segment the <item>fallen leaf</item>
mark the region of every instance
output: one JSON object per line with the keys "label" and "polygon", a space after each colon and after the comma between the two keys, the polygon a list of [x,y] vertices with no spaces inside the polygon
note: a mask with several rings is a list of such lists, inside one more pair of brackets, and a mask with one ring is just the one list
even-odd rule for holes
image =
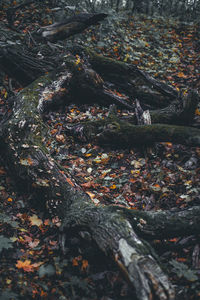
{"label": "fallen leaf", "polygon": [[72,265],[74,266],[78,266],[78,260],[75,258],[73,258],[72,261]]}
{"label": "fallen leaf", "polygon": [[31,249],[32,247],[32,249],[38,246],[38,245],[40,241],[38,239],[34,239],[36,240],[29,242],[29,244],[28,244]]}
{"label": "fallen leaf", "polygon": [[195,111],[195,115],[200,115],[200,110],[197,108]]}
{"label": "fallen leaf", "polygon": [[42,220],[37,217],[37,215],[34,215],[30,217],[29,218],[30,223],[31,221],[31,225],[35,225],[39,227],[39,226],[43,224]]}
{"label": "fallen leaf", "polygon": [[82,260],[82,263],[81,270],[84,271],[88,268],[88,261],[86,260]]}
{"label": "fallen leaf", "polygon": [[65,143],[65,139],[64,135],[60,134],[62,135],[56,135],[56,138],[57,142],[64,144]]}
{"label": "fallen leaf", "polygon": [[29,260],[22,261],[18,260],[16,266],[18,269],[22,269],[21,268],[26,272],[34,272],[34,268],[32,264],[31,266],[31,261]]}
{"label": "fallen leaf", "polygon": [[111,186],[109,187],[112,189],[116,189],[116,185],[114,184]]}
{"label": "fallen leaf", "polygon": [[90,197],[93,201],[94,198],[95,196],[96,195],[90,192],[86,192]]}
{"label": "fallen leaf", "polygon": [[72,179],[66,177],[66,181],[72,186],[74,187],[74,183],[70,180]]}

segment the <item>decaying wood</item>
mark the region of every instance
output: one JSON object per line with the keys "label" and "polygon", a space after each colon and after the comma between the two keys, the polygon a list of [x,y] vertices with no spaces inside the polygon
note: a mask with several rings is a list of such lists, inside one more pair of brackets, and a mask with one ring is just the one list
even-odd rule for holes
{"label": "decaying wood", "polygon": [[158,239],[164,239],[174,237],[182,237],[197,234],[199,234],[200,232],[199,222],[200,208],[199,206],[195,206],[190,208],[180,210],[172,211],[139,211],[127,210],[123,208],[118,208],[123,211],[125,210],[126,217],[128,217],[128,219],[138,235],[143,238],[147,240]]}
{"label": "decaying wood", "polygon": [[145,104],[151,107],[155,107],[159,108],[168,106],[170,103],[178,97],[178,92],[172,87],[160,81],[156,80],[145,72],[141,70],[136,66],[109,58],[100,55],[89,49],[77,46],[70,50],[75,53],[84,53],[92,67],[107,82],[112,83],[112,88],[125,93],[129,97],[133,100],[136,98],[140,100],[142,104]]}
{"label": "decaying wood", "polygon": [[[0,48],[0,65],[2,70],[10,77],[15,79],[19,83],[23,86],[27,85],[34,81],[35,79],[44,74],[55,69],[56,67],[56,63],[49,59],[40,59],[39,55],[34,55],[29,52],[24,51],[21,46],[15,44],[15,47],[5,46]],[[39,50],[38,53],[39,54]]]}
{"label": "decaying wood", "polygon": [[[70,228],[77,228],[77,230],[85,230],[89,232],[92,239],[105,254],[112,257],[134,287],[136,291],[138,299],[151,299],[155,294],[158,299],[174,299],[174,291],[166,275],[164,274],[156,256],[150,245],[142,241],[136,232],[142,223],[140,218],[133,213],[133,218],[134,222],[130,222],[130,213],[123,211],[117,207],[108,207],[96,206],[86,194],[85,195],[68,172],[63,174],[54,160],[50,156],[46,142],[50,139],[47,126],[43,123],[41,113],[46,110],[46,105],[49,101],[56,102],[60,99],[66,100],[70,98],[73,93],[68,91],[74,91],[72,76],[76,76],[76,69],[74,74],[67,71],[63,72],[53,80],[51,76],[47,75],[38,79],[20,93],[14,101],[13,113],[11,117],[2,125],[1,144],[4,148],[4,157],[9,170],[14,174],[18,174],[18,179],[26,185],[37,197],[38,201],[47,205],[50,212],[59,216],[61,220],[63,234]],[[98,85],[102,85],[101,80],[92,73],[92,78],[88,78],[83,75],[87,73],[83,68],[81,75],[88,80],[91,85],[93,81]],[[150,231],[151,226],[144,228],[144,233]],[[70,65],[76,68],[77,65],[72,60]],[[111,130],[116,129],[115,123]],[[71,71],[75,70],[71,67]]]}
{"label": "decaying wood", "polygon": [[[74,51],[78,53],[83,49],[84,57],[77,65],[77,58],[71,55],[63,58],[59,57],[55,63],[51,57],[46,59],[39,59],[39,56],[31,56],[27,53],[22,53],[19,47],[12,48],[5,47],[0,50],[0,64],[3,70],[11,77],[16,79],[23,86],[28,84],[40,76],[58,67],[58,63],[63,64],[62,69],[65,70],[67,69],[72,73],[73,77],[68,87],[70,95],[70,101],[75,101],[91,103],[99,103],[102,105],[109,105],[113,103],[122,108],[126,108],[130,110],[134,110],[136,100],[139,99],[143,107],[146,107],[147,103],[153,102],[152,106],[156,105],[164,108],[150,111],[152,123],[175,124],[190,124],[193,119],[199,98],[198,94],[194,91],[187,96],[181,97],[174,89],[163,83],[157,81],[142,72],[134,66],[121,62],[115,61],[109,58],[94,54],[94,52],[84,48],[76,47]],[[136,124],[136,119],[132,116],[132,120],[126,120]],[[135,82],[133,90],[131,83],[134,79]],[[155,89],[151,87],[153,81]],[[103,72],[103,65],[106,71]],[[49,53],[49,49],[44,50]]]}
{"label": "decaying wood", "polygon": [[81,14],[75,15],[59,23],[55,23],[51,25],[44,27],[38,32],[42,34],[42,37],[49,41],[55,42],[56,41],[65,39],[73,35],[81,32],[87,28],[92,25],[96,25],[106,17],[107,17],[107,14],[101,13],[91,14],[87,13],[83,13]]}
{"label": "decaying wood", "polygon": [[[76,101],[81,102],[98,102],[104,105],[109,105],[113,103],[129,110],[134,110],[136,98],[146,107],[151,106],[161,108],[150,112],[153,123],[164,119],[163,123],[171,122],[182,124],[186,121],[191,122],[199,98],[197,93],[193,91],[185,98],[182,105],[175,89],[163,83],[157,81],[144,72],[131,65],[100,56],[88,49],[74,47],[73,51],[81,57],[69,54],[64,56],[61,70],[42,76],[33,82],[32,81],[45,72],[43,61],[39,65],[37,60],[25,57],[20,69],[20,52],[14,60],[12,51],[7,49],[7,65],[12,77],[16,78],[20,76],[22,84],[32,83],[24,89],[12,100],[14,104],[12,114],[2,121],[0,131],[1,153],[10,172],[18,175],[18,181],[37,197],[38,205],[42,203],[52,215],[57,215],[61,221],[61,228],[63,237],[70,228],[89,232],[90,237],[105,254],[113,259],[134,288],[138,299],[143,300],[159,299],[164,300],[170,300],[175,299],[174,290],[168,278],[163,271],[158,258],[149,243],[140,238],[148,239],[170,237],[189,233],[193,230],[198,231],[198,220],[199,208],[193,208],[186,211],[168,212],[143,212],[133,211],[115,206],[96,206],[89,197],[80,187],[68,171],[63,172],[51,156],[48,147],[49,142],[52,138],[49,132],[49,128],[43,122],[42,116],[45,111],[53,107]],[[158,124],[134,126],[134,119],[128,122],[117,118],[116,113],[110,113],[107,119],[77,125],[70,129],[88,139],[96,138],[103,143],[127,144],[131,147],[145,142],[147,144],[156,141],[172,141],[200,146],[200,130],[188,127]],[[74,33],[91,25],[91,20],[82,22],[77,20],[62,25],[59,30],[57,24],[43,30],[43,37],[53,40],[68,36],[68,32]],[[176,218],[179,222],[178,226],[174,226]],[[3,59],[0,59],[0,64],[3,65]],[[30,72],[27,82],[26,76]],[[186,112],[190,111],[189,118]]]}
{"label": "decaying wood", "polygon": [[[40,113],[43,102],[47,101],[45,97],[49,89],[52,96],[52,85],[51,78],[46,75],[33,83],[22,91],[15,100],[13,109],[13,113],[9,120],[2,125],[2,130],[1,141],[4,148],[4,158],[9,169],[14,174],[18,174],[18,178],[21,182],[25,183],[28,188],[37,195],[38,202],[42,201],[47,205],[50,212],[57,215],[61,219],[63,235],[68,228],[76,228],[85,230],[89,232],[91,237],[105,254],[112,257],[134,287],[136,291],[138,299],[146,300],[152,299],[154,294],[159,299],[174,299],[174,291],[167,277],[162,270],[151,246],[144,242],[138,237],[130,223],[122,212],[116,207],[95,206],[92,202],[88,195],[84,194],[82,190],[68,172],[63,174],[56,163],[50,156],[46,142],[51,138],[48,134],[48,128],[44,124]],[[56,81],[56,97],[60,93],[65,93],[65,88],[68,84],[69,78],[68,73],[61,75]]]}
{"label": "decaying wood", "polygon": [[120,148],[126,147],[135,147],[145,145],[150,145],[156,142],[162,142],[171,141],[169,142],[184,144],[190,146],[200,146],[200,130],[192,127],[172,125],[163,124],[141,125],[134,125],[129,123],[125,121],[121,121],[116,118],[109,118],[97,121],[90,121],[69,127],[67,129],[76,136],[85,141],[94,141],[102,145],[108,145]]}

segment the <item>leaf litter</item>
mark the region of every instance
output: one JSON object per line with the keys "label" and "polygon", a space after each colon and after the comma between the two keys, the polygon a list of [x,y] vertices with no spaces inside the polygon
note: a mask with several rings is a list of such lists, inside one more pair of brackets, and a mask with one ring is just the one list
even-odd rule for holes
{"label": "leaf litter", "polygon": [[[115,150],[85,143],[80,146],[74,138],[66,135],[65,124],[73,124],[87,120],[93,120],[106,116],[109,110],[97,106],[81,108],[73,105],[63,113],[50,113],[47,122],[55,139],[54,143],[49,145],[50,151],[63,168],[70,171],[95,204],[112,205],[120,205],[133,209],[151,210],[185,208],[199,203],[200,192],[199,173],[200,148],[188,148],[184,146],[167,143],[160,143],[156,144],[154,156],[146,159],[142,152],[137,149],[128,150]],[[27,206],[28,195],[15,192],[15,188],[7,172],[2,166],[0,170],[0,195],[1,265],[0,276],[2,284],[1,297],[18,299],[22,297],[39,299],[44,298],[53,299],[66,296],[71,297],[82,295],[87,299],[95,298],[102,299],[105,295],[111,298],[117,295],[117,299],[123,299],[132,297],[127,286],[110,262],[98,252],[93,253],[93,247],[83,246],[79,238],[68,235],[65,258],[60,250],[58,238],[59,234],[59,220],[52,220]],[[142,16],[132,18],[134,19],[115,21],[113,25],[116,31],[108,30],[102,25],[99,32],[89,28],[84,36],[74,38],[75,42],[93,47],[97,52],[126,62],[130,62],[147,71],[153,76],[187,92],[189,86],[199,89],[198,80],[200,73],[198,52],[195,48],[196,31],[195,26],[185,26],[174,20],[170,20],[166,23],[163,18],[150,18]],[[171,277],[175,280],[181,281],[188,289],[188,281],[195,281],[197,274],[189,269],[185,262],[191,265],[193,256],[198,253],[196,238],[192,237],[178,238],[165,241],[154,241],[154,245],[160,254],[163,262],[171,260]],[[7,91],[1,90],[0,111],[4,113],[7,96]],[[39,12],[36,8],[34,16],[36,21]],[[199,121],[199,107],[195,114]],[[198,258],[196,264],[193,258],[193,266],[198,266]],[[173,251],[162,250],[168,248],[172,247]],[[199,285],[193,286],[198,292]],[[21,162],[29,164],[33,162],[28,161]],[[181,251],[179,245],[185,245]],[[126,111],[119,113],[127,115]],[[103,260],[106,267],[102,267]]]}

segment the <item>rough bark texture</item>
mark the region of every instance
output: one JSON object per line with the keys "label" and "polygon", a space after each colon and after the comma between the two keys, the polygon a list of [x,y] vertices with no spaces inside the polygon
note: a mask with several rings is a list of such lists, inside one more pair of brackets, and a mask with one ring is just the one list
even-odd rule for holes
{"label": "rough bark texture", "polygon": [[[115,60],[110,58],[106,58],[102,56],[97,54],[89,49],[85,49],[84,51],[91,65],[106,81],[110,82],[119,90],[121,89],[128,96],[133,100],[137,98],[143,103],[147,105],[158,107],[166,107],[171,101],[175,99],[178,95],[177,91],[173,88],[161,82],[156,80],[145,72],[137,68],[136,66]],[[80,48],[81,47],[77,47],[74,51],[78,52]]]}
{"label": "rough bark texture", "polygon": [[[28,84],[43,74],[55,68],[64,61],[63,69],[69,69],[73,75],[73,79],[68,86],[70,97],[68,101],[88,102],[92,103],[96,102],[105,105],[109,105],[113,103],[120,107],[135,110],[135,99],[139,99],[143,107],[150,106],[146,103],[151,103],[151,107],[159,106],[163,108],[150,111],[151,119],[151,123],[174,124],[189,124],[192,122],[195,110],[199,100],[199,96],[195,91],[191,91],[188,96],[182,96],[177,94],[176,90],[163,83],[157,81],[144,72],[131,65],[113,60],[96,54],[90,50],[80,47],[76,47],[72,50],[76,53],[85,53],[83,58],[77,65],[77,59],[73,56],[69,56],[64,58],[60,57],[57,59],[57,63],[52,63],[51,57],[39,60],[37,56],[26,52],[22,53],[19,46],[12,49],[7,46],[0,49],[0,64],[3,70],[11,77],[16,79],[23,86]],[[137,124],[135,117],[127,117],[127,121],[131,123]],[[50,50],[44,46],[44,52],[53,55]],[[133,90],[133,79],[135,81]]]}
{"label": "rough bark texture", "polygon": [[81,139],[89,141],[94,140],[98,143],[106,145],[110,145],[116,147],[122,148],[126,147],[134,147],[144,145],[150,145],[155,142],[164,142],[168,141],[187,145],[192,146],[200,146],[200,130],[192,127],[169,125],[163,124],[141,125],[133,125],[125,121],[121,121],[114,117],[108,117],[107,119],[96,121],[91,121],[72,126],[67,129],[72,132]]}
{"label": "rough bark texture", "polygon": [[[199,222],[200,208],[199,206],[196,206],[178,211],[150,211],[146,212],[142,211],[125,210],[125,213],[136,232],[140,236],[146,239],[159,239],[175,237],[180,237],[187,236],[195,234],[199,234],[200,230]],[[123,208],[120,209],[124,210]]]}
{"label": "rough bark texture", "polygon": [[[119,62],[97,55],[88,49],[79,48],[74,52],[81,51],[79,60],[72,55],[63,58],[64,63],[61,70],[39,78],[23,90],[12,100],[14,104],[12,114],[2,121],[0,130],[1,152],[11,173],[18,174],[18,181],[28,188],[29,192],[34,193],[39,205],[43,204],[52,215],[57,215],[62,223],[62,231],[63,237],[69,228],[88,231],[91,238],[105,254],[113,258],[135,290],[138,299],[145,300],[157,299],[164,300],[170,300],[175,299],[174,289],[163,271],[158,258],[150,245],[139,237],[150,239],[166,235],[167,237],[181,235],[184,229],[186,234],[194,230],[198,232],[198,221],[199,207],[179,212],[140,212],[123,209],[116,206],[96,206],[77,184],[75,180],[67,171],[63,172],[51,157],[48,148],[48,142],[51,137],[48,127],[43,123],[42,116],[43,112],[55,106],[73,101],[99,102],[105,104],[113,103],[129,110],[134,110],[134,99],[138,98],[143,105],[148,107],[152,102],[154,107],[160,107],[164,109],[151,112],[152,119],[156,122],[165,119],[164,123],[179,118],[181,124],[187,119],[189,124],[193,116],[199,96],[194,92],[188,95],[183,106],[179,103],[177,91],[163,83],[157,81],[144,72],[131,65]],[[111,141],[116,144],[127,144],[131,147],[143,143],[147,144],[156,141],[174,141],[191,145],[200,145],[200,131],[193,128],[160,124],[135,126],[129,122],[118,120],[116,116],[111,114],[108,119],[79,125],[72,129],[76,132],[81,128],[82,135],[89,139],[95,136],[102,142],[107,143]],[[29,69],[31,70],[27,83],[38,77],[43,71],[43,65],[38,65],[34,59],[23,60],[22,68],[16,68],[13,53],[7,62],[11,61],[12,77],[20,76],[23,82]],[[16,66],[20,66],[20,55],[18,51],[17,62]],[[70,28],[64,24],[64,32]],[[53,26],[46,30],[52,32]],[[190,111],[189,118],[186,113],[188,109]],[[174,226],[177,218],[178,226]],[[4,63],[1,58],[0,65]],[[73,26],[78,26],[76,21]]]}
{"label": "rough bark texture", "polygon": [[45,60],[41,60],[36,55],[35,57],[29,52],[22,50],[21,46],[9,47],[11,46],[5,46],[0,49],[0,63],[2,70],[12,78],[17,79],[15,80],[23,86],[25,86],[33,82],[37,78],[45,73],[54,70],[57,64],[51,62],[49,59]]}
{"label": "rough bark texture", "polygon": [[100,23],[98,22],[102,20],[108,15],[103,13],[92,14],[86,13],[81,13],[83,14],[74,15],[74,16],[63,21],[59,23],[55,23],[51,25],[44,27],[38,32],[42,34],[42,37],[49,41],[55,42],[56,41],[60,40],[65,39],[73,35],[81,32],[91,25],[96,25]]}
{"label": "rough bark texture", "polygon": [[[36,81],[20,93],[15,100],[12,115],[9,119],[2,127],[1,141],[4,148],[5,158],[11,172],[18,174],[18,179],[26,184],[30,191],[34,192],[37,196],[38,202],[41,201],[47,205],[50,212],[59,216],[62,222],[63,235],[67,228],[72,227],[86,230],[90,233],[91,237],[105,254],[112,257],[134,287],[138,298],[143,300],[152,299],[153,295],[160,299],[174,299],[174,291],[167,277],[162,270],[151,246],[144,242],[138,237],[124,213],[117,209],[119,208],[95,206],[87,195],[83,193],[72,177],[67,173],[63,174],[56,163],[50,156],[45,142],[50,138],[48,135],[48,128],[44,125],[40,112],[40,107],[45,100],[44,96],[48,93],[48,89],[52,95],[52,85],[50,77],[46,76]],[[58,95],[59,90],[63,93],[63,87],[68,85],[69,78],[68,73],[60,75],[56,82],[57,90],[55,94]]]}

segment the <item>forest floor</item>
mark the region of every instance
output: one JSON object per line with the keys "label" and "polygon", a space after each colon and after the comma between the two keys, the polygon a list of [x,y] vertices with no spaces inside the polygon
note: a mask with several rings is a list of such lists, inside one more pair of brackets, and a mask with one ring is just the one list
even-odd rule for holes
{"label": "forest floor", "polygon": [[[100,253],[90,244],[82,241],[80,237],[69,232],[65,247],[61,249],[59,241],[59,222],[56,218],[52,220],[42,213],[29,207],[27,203],[31,196],[19,191],[19,187],[12,180],[8,172],[4,167],[2,162],[0,169],[0,239],[1,267],[0,271],[1,289],[0,300],[11,299],[95,299],[108,300],[133,299],[134,295],[130,288],[110,261]],[[80,143],[66,133],[66,126],[88,120],[95,120],[108,115],[108,108],[103,108],[97,105],[85,105],[79,106],[72,104],[61,111],[48,113],[45,118],[54,141],[48,145],[51,154],[63,168],[71,172],[83,189],[96,204],[113,205],[121,205],[133,209],[149,210],[184,209],[200,203],[200,148],[192,148],[167,142],[153,145],[151,155],[145,155],[144,149],[121,149],[102,148],[98,145],[86,143]],[[127,20],[123,16],[117,20],[113,18],[96,28],[89,29],[83,34],[72,38],[65,44],[73,42],[91,47],[99,53],[116,59],[135,64],[156,78],[174,86],[183,93],[187,93],[191,88],[200,89],[200,52],[197,46],[197,29],[195,25],[181,23],[174,20],[141,16],[135,16]],[[200,299],[200,285],[199,281],[200,269],[200,244],[199,237],[193,235],[182,238],[177,237],[169,240],[155,240],[152,244],[159,255],[164,268],[179,292],[179,299]],[[6,89],[1,87],[0,110],[3,114],[6,108],[7,94]],[[195,126],[200,127],[200,110],[196,109]],[[126,110],[118,110],[119,114],[125,116],[130,113]]]}

